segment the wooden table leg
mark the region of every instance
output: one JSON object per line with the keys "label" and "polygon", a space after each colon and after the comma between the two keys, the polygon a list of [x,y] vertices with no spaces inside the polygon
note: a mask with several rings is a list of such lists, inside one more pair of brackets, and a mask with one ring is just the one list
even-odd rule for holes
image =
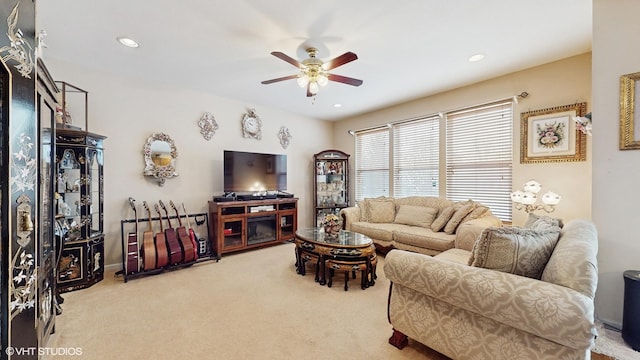
{"label": "wooden table leg", "polygon": [[318,261],[320,265],[319,274],[320,272],[320,279],[319,284],[324,286],[326,283],[326,272],[325,259],[324,255],[321,255],[320,253]]}

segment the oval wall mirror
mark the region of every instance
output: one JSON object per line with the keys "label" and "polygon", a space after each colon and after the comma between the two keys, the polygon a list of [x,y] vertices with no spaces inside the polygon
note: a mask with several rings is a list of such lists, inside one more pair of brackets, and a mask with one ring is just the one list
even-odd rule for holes
{"label": "oval wall mirror", "polygon": [[145,165],[144,176],[151,176],[159,180],[159,184],[160,186],[164,185],[165,180],[174,177],[179,176],[175,169],[175,163],[177,156],[177,150],[171,137],[163,133],[156,133],[148,138],[143,150]]}

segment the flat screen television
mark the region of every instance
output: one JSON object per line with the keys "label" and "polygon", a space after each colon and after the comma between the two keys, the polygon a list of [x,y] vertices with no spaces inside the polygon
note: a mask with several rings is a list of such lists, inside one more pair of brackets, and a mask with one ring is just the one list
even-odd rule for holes
{"label": "flat screen television", "polygon": [[224,150],[224,178],[223,183],[225,192],[251,193],[270,191],[283,191],[287,189],[287,160],[286,155],[276,154],[257,153],[236,151]]}

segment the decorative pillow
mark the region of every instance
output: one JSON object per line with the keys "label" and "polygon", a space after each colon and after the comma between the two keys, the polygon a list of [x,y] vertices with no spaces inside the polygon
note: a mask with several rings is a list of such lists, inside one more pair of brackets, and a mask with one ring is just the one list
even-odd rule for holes
{"label": "decorative pillow", "polygon": [[468,221],[476,219],[481,218],[490,214],[490,210],[488,207],[481,205],[477,205],[468,215],[464,217],[460,224],[462,224]]}
{"label": "decorative pillow", "polygon": [[444,228],[444,232],[448,234],[453,234],[463,219],[475,208],[476,204],[468,204],[457,208],[454,213],[450,219],[446,224]]}
{"label": "decorative pillow", "polygon": [[436,217],[438,209],[427,207],[422,206],[404,205],[400,205],[397,211],[394,222],[400,224],[416,226],[427,228],[429,228]]}
{"label": "decorative pillow", "polygon": [[376,223],[393,223],[395,218],[395,205],[393,199],[382,199],[378,200],[364,200],[368,203],[366,207],[368,212],[368,217],[369,222]]}
{"label": "decorative pillow", "polygon": [[523,227],[525,228],[529,228],[533,229],[534,227],[538,230],[545,228],[552,227],[558,227],[562,228],[564,225],[561,219],[542,215],[542,216],[538,215],[534,213],[530,213]]}
{"label": "decorative pillow", "polygon": [[360,201],[356,201],[356,208],[357,206],[360,210],[360,217],[359,221],[366,221],[368,222],[366,207],[366,204],[364,200]]}
{"label": "decorative pillow", "polygon": [[535,230],[515,227],[485,228],[474,245],[468,265],[511,273],[532,278],[539,279],[550,257],[559,238],[561,230],[558,226],[544,230]]}
{"label": "decorative pillow", "polygon": [[370,222],[369,213],[369,209],[368,205],[370,201],[375,201],[389,199],[384,196],[379,196],[381,197],[373,198],[365,198],[364,200],[358,201],[356,202],[356,206],[360,208],[361,212],[360,222],[361,221]]}
{"label": "decorative pillow", "polygon": [[439,214],[436,219],[432,222],[431,226],[431,230],[435,232],[439,232],[440,231],[444,228],[455,212],[455,208],[452,206],[443,209]]}

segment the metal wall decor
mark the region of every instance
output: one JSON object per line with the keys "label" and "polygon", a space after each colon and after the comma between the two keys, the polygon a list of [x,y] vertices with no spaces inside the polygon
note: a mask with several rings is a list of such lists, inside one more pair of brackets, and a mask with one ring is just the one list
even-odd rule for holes
{"label": "metal wall decor", "polygon": [[0,55],[2,55],[2,61],[15,60],[18,64],[14,66],[22,76],[29,79],[34,67],[34,63],[32,53],[32,47],[23,37],[23,33],[21,29],[17,27],[20,1],[18,1],[7,19],[8,28],[7,35],[11,43],[10,46],[4,46],[0,48]]}
{"label": "metal wall decor", "polygon": [[209,112],[205,112],[202,116],[198,123],[201,130],[200,131],[203,136],[206,140],[210,140],[215,133],[215,131],[219,128],[217,123],[213,115]]}
{"label": "metal wall decor", "polygon": [[640,149],[640,120],[635,119],[640,116],[635,110],[636,100],[636,94],[636,90],[640,84],[640,72],[622,75],[620,79],[620,133],[619,146],[620,150],[627,150]]}
{"label": "metal wall decor", "polygon": [[243,117],[241,125],[242,125],[243,137],[248,138],[254,138],[260,140],[262,136],[261,132],[261,128],[262,124],[260,119],[256,113],[255,114],[255,109],[250,109]]}
{"label": "metal wall decor", "polygon": [[283,126],[280,129],[278,133],[278,137],[283,148],[286,149],[289,145],[292,137],[287,127]]}

